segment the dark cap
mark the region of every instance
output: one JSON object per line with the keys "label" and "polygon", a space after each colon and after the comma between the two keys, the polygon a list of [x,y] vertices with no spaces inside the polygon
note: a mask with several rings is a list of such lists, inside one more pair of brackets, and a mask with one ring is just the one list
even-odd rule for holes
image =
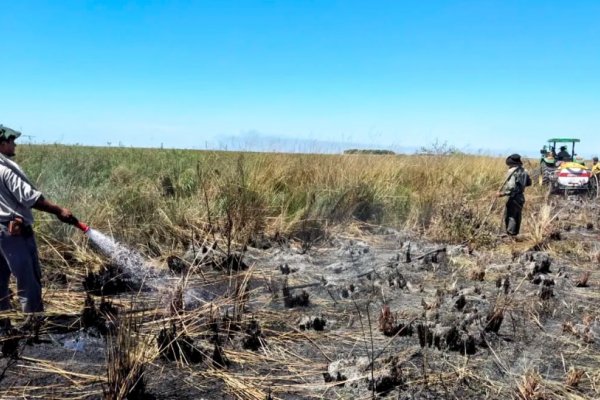
{"label": "dark cap", "polygon": [[21,133],[13,129],[7,127],[0,124],[0,139],[8,140],[10,137],[14,137],[15,139],[22,135],[21,134]]}
{"label": "dark cap", "polygon": [[597,162],[598,161],[598,157],[596,156],[595,155],[592,159],[592,160]]}
{"label": "dark cap", "polygon": [[560,150],[566,150],[567,148],[567,146],[562,146],[561,145]]}
{"label": "dark cap", "polygon": [[522,165],[521,157],[520,155],[515,153],[507,157],[506,161],[506,165],[511,166],[517,166]]}

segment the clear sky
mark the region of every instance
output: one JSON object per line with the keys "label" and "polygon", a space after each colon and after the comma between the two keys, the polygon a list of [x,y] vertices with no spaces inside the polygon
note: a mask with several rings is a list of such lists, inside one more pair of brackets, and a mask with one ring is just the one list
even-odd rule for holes
{"label": "clear sky", "polygon": [[575,136],[581,138],[583,156],[600,153],[600,1],[501,0],[447,1],[225,1],[54,1],[0,0],[0,123],[21,130],[36,142],[50,143],[195,148],[216,147],[239,141],[251,147],[254,135],[260,135],[262,143],[285,147],[288,142],[312,142],[317,151],[320,142],[361,143],[373,147],[412,148],[445,141],[456,147],[474,152],[480,149],[535,153],[548,136]]}

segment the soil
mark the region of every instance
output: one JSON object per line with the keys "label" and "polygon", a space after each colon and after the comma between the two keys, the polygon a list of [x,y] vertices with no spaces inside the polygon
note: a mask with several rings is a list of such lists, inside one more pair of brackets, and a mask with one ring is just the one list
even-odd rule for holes
{"label": "soil", "polygon": [[[304,399],[309,398],[484,399],[600,398],[599,230],[597,209],[593,220],[578,222],[567,213],[559,218],[560,234],[535,247],[527,240],[500,239],[494,248],[474,250],[468,246],[433,243],[416,234],[362,224],[347,232],[332,233],[311,247],[289,240],[248,248],[242,259],[216,254],[200,263],[188,261],[185,254],[176,254],[163,266],[167,284],[163,291],[103,292],[104,298],[86,302],[82,287],[63,290],[79,291],[84,317],[68,323],[77,329],[58,329],[59,324],[45,324],[37,340],[20,340],[18,354],[0,358],[0,398],[101,398],[106,377],[106,347],[115,328],[99,305],[109,300],[121,306],[118,318],[135,317],[150,350],[144,364],[145,393],[157,399]],[[565,383],[570,371],[582,371],[577,382]],[[48,302],[49,312],[59,310],[58,302]],[[134,306],[127,312],[122,311],[135,295]],[[179,301],[173,300],[179,287]],[[102,320],[100,329],[93,319]]]}

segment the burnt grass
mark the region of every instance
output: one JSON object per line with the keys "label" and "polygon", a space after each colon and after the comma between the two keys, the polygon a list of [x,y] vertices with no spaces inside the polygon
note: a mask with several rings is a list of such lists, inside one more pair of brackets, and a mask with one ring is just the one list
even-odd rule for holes
{"label": "burnt grass", "polygon": [[179,332],[175,324],[173,323],[170,328],[165,328],[161,329],[156,339],[159,353],[161,358],[170,361],[178,361],[195,364],[202,362],[204,356],[201,350],[194,345],[194,341],[187,335],[185,333]]}
{"label": "burnt grass", "polygon": [[120,266],[112,262],[106,264],[97,272],[89,272],[82,282],[83,287],[88,293],[99,296],[104,295],[116,295],[124,293],[140,291],[141,287],[139,283],[127,276],[127,275]]}
{"label": "burnt grass", "polygon": [[[415,399],[537,399],[600,398],[600,294],[598,209],[592,223],[557,220],[551,237],[534,247],[531,242],[500,239],[488,248],[431,242],[414,233],[365,226],[361,235],[331,232],[310,248],[301,241],[289,241],[247,248],[242,258],[213,257],[189,278],[176,314],[153,293],[144,293],[137,306],[159,310],[153,314],[140,314],[144,335],[151,337],[156,357],[145,365],[146,394],[158,399],[237,398],[247,399],[364,398]],[[110,321],[121,317],[121,309],[115,306],[132,293],[126,282],[110,284],[120,273],[110,268],[85,280],[89,296],[81,295],[80,329],[76,332],[65,331],[42,344],[22,345],[5,342],[6,355],[0,359],[0,371],[7,369],[1,380],[0,398],[29,397],[102,398],[101,379],[73,385],[72,378],[49,370],[28,368],[34,360],[44,360],[76,373],[105,377],[105,339],[88,339],[88,331],[110,330]],[[192,264],[181,254],[173,254],[164,267],[176,278]],[[77,335],[87,340],[84,350],[74,351],[61,345]],[[566,386],[567,370],[583,371],[579,382]],[[522,394],[525,376],[537,376],[527,397]],[[194,289],[195,301],[188,304],[187,289]],[[246,290],[239,289],[243,277],[248,278]],[[49,310],[59,304],[50,302]]]}

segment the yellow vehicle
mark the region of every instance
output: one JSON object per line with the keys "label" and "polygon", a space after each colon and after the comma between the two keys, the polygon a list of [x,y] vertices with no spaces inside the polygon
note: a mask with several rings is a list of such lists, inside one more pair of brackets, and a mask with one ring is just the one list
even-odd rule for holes
{"label": "yellow vehicle", "polygon": [[[540,161],[540,183],[549,186],[551,193],[561,193],[565,194],[578,193],[585,193],[594,198],[598,195],[598,175],[593,175],[591,170],[585,164],[582,158],[578,157],[575,151],[575,143],[579,143],[580,139],[570,138],[552,138],[548,140],[548,145],[544,146],[541,151],[542,157]],[[556,150],[557,144],[561,145],[558,154]],[[571,150],[569,153],[567,144],[570,144]]]}

